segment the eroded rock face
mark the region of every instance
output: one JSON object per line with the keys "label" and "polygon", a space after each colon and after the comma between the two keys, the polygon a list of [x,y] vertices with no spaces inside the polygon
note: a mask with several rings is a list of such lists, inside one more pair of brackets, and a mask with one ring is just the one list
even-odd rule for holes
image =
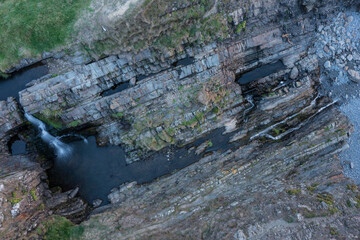
{"label": "eroded rock face", "polygon": [[23,125],[24,122],[22,114],[20,113],[20,109],[17,102],[16,102],[14,98],[8,98],[7,101],[0,101],[0,140],[2,144],[0,144],[0,152],[6,152],[8,151],[7,147],[7,143],[10,139],[10,138],[16,134],[16,130]]}
{"label": "eroded rock face", "polygon": [[[86,228],[85,239],[96,239],[104,233],[110,238],[155,238],[160,239],[189,238],[226,239],[245,234],[245,239],[274,238],[282,239],[295,238],[310,239],[315,236],[319,239],[331,238],[331,229],[334,228],[339,236],[353,237],[359,234],[356,228],[347,227],[347,223],[358,224],[358,214],[353,205],[351,207],[346,205],[347,199],[356,199],[357,190],[346,189],[349,182],[342,175],[340,165],[334,154],[346,145],[347,133],[340,130],[348,127],[348,120],[333,108],[318,115],[306,126],[286,140],[266,144],[256,141],[232,151],[224,153],[216,153],[203,159],[187,168],[148,186],[136,186],[123,192],[126,196],[109,210],[105,209],[82,224],[86,226],[93,226],[95,221],[99,224],[99,228]],[[344,214],[349,217],[345,221]]]}
{"label": "eroded rock face", "polygon": [[[112,205],[98,208],[90,219],[82,224],[87,227],[83,237],[90,239],[100,239],[104,236],[113,239],[153,238],[160,239],[192,238],[199,239],[254,239],[269,238],[328,239],[334,235],[354,239],[358,234],[359,213],[356,207],[360,201],[357,188],[349,180],[344,178],[336,154],[347,147],[346,141],[352,129],[348,119],[336,110],[334,100],[319,96],[319,63],[316,55],[309,54],[308,49],[313,43],[317,19],[323,16],[330,18],[339,6],[332,1],[325,5],[318,1],[300,1],[306,11],[306,15],[296,1],[252,1],[250,6],[229,1],[237,8],[227,12],[235,24],[244,23],[244,14],[247,8],[246,33],[233,35],[231,39],[201,46],[185,46],[182,54],[171,53],[158,55],[150,48],[137,54],[130,53],[113,55],[52,78],[38,81],[20,93],[20,102],[25,111],[50,120],[59,122],[67,129],[94,125],[98,133],[97,139],[100,144],[121,144],[126,150],[128,163],[146,159],[146,154],[174,145],[181,147],[217,129],[224,128],[229,135],[229,150],[204,153],[210,142],[201,143],[188,151],[197,151],[202,160],[193,165],[145,186],[132,184],[115,189],[109,196]],[[44,191],[46,207],[79,223],[88,210],[86,203],[74,197],[74,191],[55,194]],[[242,75],[260,67],[280,60],[286,67],[279,69],[274,69],[268,74],[241,86],[236,82]],[[7,139],[11,131],[21,125],[21,115],[11,116],[13,100],[9,100],[3,110],[4,115],[0,138]],[[8,227],[24,212],[23,201],[16,201],[10,206],[8,202],[6,212],[0,213],[0,224],[11,218]],[[130,82],[128,89],[105,96],[105,92],[125,82]],[[34,187],[38,174],[26,183],[26,189]],[[10,189],[6,183],[10,179],[6,177],[0,189]],[[29,207],[30,216],[39,211]],[[12,173],[19,171],[15,164]],[[97,201],[94,206],[101,204]]]}
{"label": "eroded rock face", "polygon": [[[259,66],[281,59],[291,69],[309,47],[315,28],[314,20],[309,16],[300,15],[301,11],[295,3],[289,3],[293,16],[292,23],[287,33],[278,25],[261,27],[255,31],[228,42],[215,43],[201,47],[186,47],[183,55],[158,57],[150,50],[145,50],[138,54],[123,54],[110,57],[40,83],[28,88],[20,93],[20,101],[26,112],[37,114],[50,118],[55,117],[66,126],[82,126],[88,124],[96,125],[99,136],[98,140],[100,144],[121,144],[126,148],[128,163],[144,158],[149,150],[159,150],[172,144],[184,145],[213,130],[234,121],[241,122],[238,116],[247,106],[241,88],[235,81],[238,76]],[[258,90],[260,95],[265,94],[285,76],[289,73],[288,69],[272,76],[273,82],[266,81]],[[103,92],[121,83],[131,81],[137,77],[136,85],[120,92],[105,97],[101,96]],[[269,14],[256,3],[256,9],[249,12],[248,27],[256,26],[256,19],[263,18]],[[185,64],[175,64],[180,60],[190,56],[194,60]],[[298,74],[292,73],[294,79]]]}
{"label": "eroded rock face", "polygon": [[5,154],[0,154],[1,163],[0,186],[0,230],[2,233],[1,237],[4,239],[13,239],[22,237],[26,237],[28,231],[34,230],[41,221],[46,218],[47,214],[40,206],[42,202],[42,188],[40,178],[44,173],[37,163],[32,162],[29,157],[23,156],[9,156]]}

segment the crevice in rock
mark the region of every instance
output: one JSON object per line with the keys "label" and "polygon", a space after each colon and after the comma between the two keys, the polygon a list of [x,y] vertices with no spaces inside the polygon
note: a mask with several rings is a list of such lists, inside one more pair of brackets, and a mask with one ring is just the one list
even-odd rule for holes
{"label": "crevice in rock", "polygon": [[270,75],[279,71],[285,69],[285,65],[279,60],[277,62],[260,66],[253,69],[244,73],[237,74],[236,78],[236,82],[240,84],[241,85],[245,85],[253,81],[255,81]]}
{"label": "crevice in rock", "polygon": [[129,82],[124,82],[120,83],[114,86],[108,90],[102,92],[100,95],[103,97],[109,96],[122,91],[127,90],[125,89],[129,88],[130,84]]}
{"label": "crevice in rock", "polygon": [[182,67],[193,64],[195,62],[195,58],[193,57],[187,56],[186,58],[182,59],[176,61],[171,64],[174,67],[182,66],[180,67]]}

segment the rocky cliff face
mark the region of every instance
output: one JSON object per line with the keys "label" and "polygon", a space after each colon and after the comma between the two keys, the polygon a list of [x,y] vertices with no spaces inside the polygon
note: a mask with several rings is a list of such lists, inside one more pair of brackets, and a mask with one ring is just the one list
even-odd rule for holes
{"label": "rocky cliff face", "polygon": [[[201,47],[186,47],[182,55],[157,56],[150,48],[137,54],[124,54],[112,56],[59,76],[36,84],[20,93],[20,101],[25,111],[38,116],[49,123],[58,122],[67,127],[74,126],[78,127],[88,124],[96,125],[100,143],[123,144],[127,150],[129,163],[136,160],[149,150],[159,150],[171,144],[183,145],[213,130],[231,122],[241,123],[241,113],[246,107],[245,95],[235,81],[238,75],[279,59],[289,68],[269,77],[270,85],[256,86],[258,95],[268,94],[278,85],[300,59],[306,57],[306,50],[311,44],[315,29],[315,21],[312,14],[304,15],[295,3],[289,3],[288,8],[284,8],[277,3],[265,7],[258,1],[247,15],[247,27],[249,34],[244,33],[230,41],[215,43]],[[130,88],[108,96],[102,96],[110,89],[125,82],[130,82]],[[299,70],[310,72],[316,69],[315,63],[303,60]],[[246,6],[242,6],[236,11],[228,14],[235,17],[244,12]],[[274,10],[287,15],[281,17],[269,11]],[[259,25],[258,21],[266,18],[268,24]],[[277,22],[285,22],[290,26],[285,28]],[[331,11],[330,7],[324,7],[323,11]]]}
{"label": "rocky cliff face", "polygon": [[[144,161],[156,151],[187,146],[200,157],[198,162],[173,174],[146,185],[129,184],[114,190],[108,197],[112,204],[95,210],[88,221],[81,223],[85,230],[84,237],[88,239],[135,239],[139,238],[174,239],[190,238],[195,239],[327,239],[333,237],[355,239],[358,235],[360,193],[350,180],[344,178],[337,154],[347,147],[347,140],[352,128],[350,122],[337,110],[335,101],[319,94],[319,66],[317,56],[307,50],[313,45],[318,22],[325,24],[342,8],[355,6],[352,1],[323,3],[319,1],[254,1],[242,2],[232,1],[214,2],[213,15],[225,11],[229,27],[235,31],[225,40],[202,45],[185,39],[180,51],[159,52],[157,48],[149,48],[136,53],[114,54],[96,62],[79,66],[59,76],[49,76],[33,83],[20,93],[20,104],[23,109],[55,127],[75,131],[82,128],[95,127],[98,143],[120,145],[125,149],[128,162]],[[87,208],[81,200],[73,198],[76,193],[72,192],[56,195],[48,193],[44,200],[48,209],[78,221]],[[24,123],[15,101],[10,99],[3,104],[0,136],[4,146]],[[41,170],[38,166],[20,171],[17,167],[10,172],[25,177],[31,175],[31,180],[25,182],[25,190],[38,189]],[[11,224],[16,218],[8,213],[16,210],[19,215],[27,213],[49,214],[49,211],[35,211],[37,204],[25,210],[9,200],[4,216],[11,220],[9,225],[2,225],[4,230],[13,229]],[[210,140],[192,144],[215,130],[226,136],[223,146],[209,152],[213,144]],[[6,197],[15,189],[10,176],[0,178],[7,184]],[[17,157],[5,156],[13,161],[20,161]],[[31,218],[24,218],[27,223]]]}

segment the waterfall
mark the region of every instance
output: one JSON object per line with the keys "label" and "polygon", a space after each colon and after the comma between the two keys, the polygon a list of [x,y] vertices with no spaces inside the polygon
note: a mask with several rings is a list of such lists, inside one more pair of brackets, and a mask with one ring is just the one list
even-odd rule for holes
{"label": "waterfall", "polygon": [[26,113],[25,114],[26,119],[32,123],[33,125],[37,126],[41,133],[41,139],[55,149],[56,156],[60,158],[67,156],[71,153],[72,150],[70,146],[64,143],[57,138],[53,136],[48,132],[47,132],[45,124],[41,121],[34,117]]}

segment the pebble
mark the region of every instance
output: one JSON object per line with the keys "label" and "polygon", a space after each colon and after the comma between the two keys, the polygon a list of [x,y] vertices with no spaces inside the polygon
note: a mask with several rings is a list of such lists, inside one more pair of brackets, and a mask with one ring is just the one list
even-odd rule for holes
{"label": "pebble", "polygon": [[325,51],[323,52],[329,53],[330,51],[329,47],[326,45],[325,45],[323,49]]}
{"label": "pebble", "polygon": [[328,69],[332,66],[331,65],[330,61],[326,61],[324,65],[325,68]]}
{"label": "pebble", "polygon": [[293,67],[290,74],[290,78],[293,80],[297,78],[299,74],[299,71],[297,67]]}
{"label": "pebble", "polygon": [[350,79],[355,82],[359,82],[360,80],[360,74],[359,72],[352,69],[349,69],[348,72],[349,76],[350,74]]}
{"label": "pebble", "polygon": [[96,208],[100,206],[103,201],[101,199],[97,199],[93,201],[92,204],[94,208]]}

